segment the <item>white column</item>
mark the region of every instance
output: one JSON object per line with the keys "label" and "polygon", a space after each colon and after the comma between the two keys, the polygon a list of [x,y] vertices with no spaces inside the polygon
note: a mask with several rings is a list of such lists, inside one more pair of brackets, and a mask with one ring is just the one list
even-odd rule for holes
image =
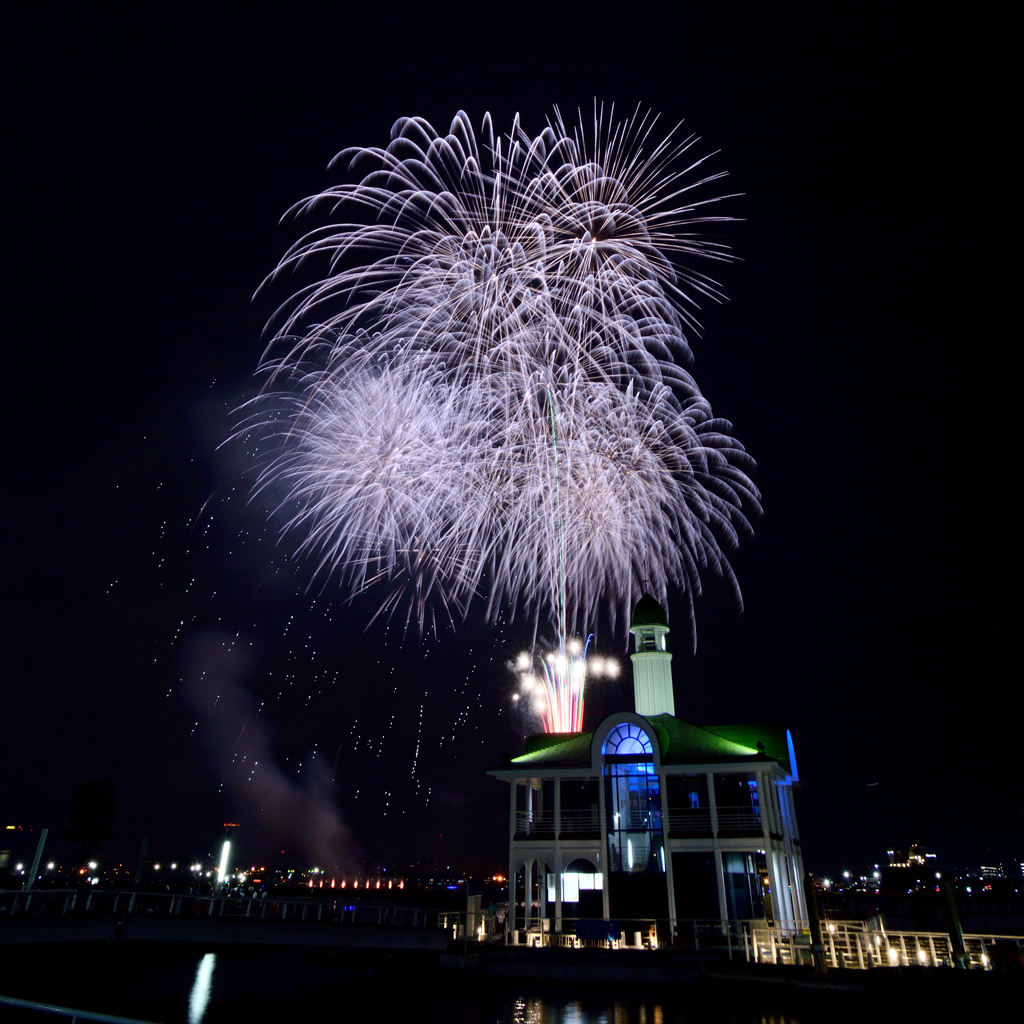
{"label": "white column", "polygon": [[539,915],[541,926],[541,930],[543,931],[548,912],[547,903],[547,864],[545,859],[538,862],[539,886]]}
{"label": "white column", "polygon": [[516,921],[515,914],[516,902],[515,898],[516,882],[516,873],[515,818],[516,814],[517,794],[519,780],[513,779],[510,785],[510,822],[509,845],[509,862],[508,885],[509,901],[508,920],[510,929],[514,931]]}
{"label": "white column", "polygon": [[557,934],[562,932],[562,871],[563,871],[560,841],[561,825],[561,779],[556,777],[554,781],[554,842],[553,867],[555,875],[555,922],[554,929]]}
{"label": "white column", "polygon": [[786,913],[786,908],[781,896],[781,888],[775,858],[775,853],[772,840],[768,840],[766,848],[766,866],[768,874],[773,917],[778,924],[784,918]]}
{"label": "white column", "polygon": [[783,851],[772,849],[770,859],[773,875],[772,887],[776,890],[775,901],[777,905],[776,917],[782,921],[793,922],[794,916],[790,896],[788,874],[785,869],[785,860]]}
{"label": "white column", "polygon": [[724,880],[724,866],[722,852],[716,837],[714,849],[714,860],[717,879],[717,885],[720,916],[723,927],[727,927],[729,918],[726,890]]}
{"label": "white column", "polygon": [[677,915],[674,886],[674,871],[672,853],[669,844],[668,814],[666,776],[659,776],[659,783],[662,800],[662,831],[663,853],[665,861],[666,884],[668,888],[668,904],[670,923],[670,932],[673,937],[677,934]]}
{"label": "white column", "polygon": [[608,847],[607,822],[605,787],[604,775],[602,766],[598,781],[600,826],[601,848],[597,865],[602,873],[602,913],[605,920],[610,919],[610,905],[609,894],[610,882],[609,869],[610,865]]}
{"label": "white column", "polygon": [[756,771],[756,777],[763,838],[767,849],[770,843],[771,800],[769,792],[771,785],[766,772]]}
{"label": "white column", "polygon": [[792,892],[793,912],[796,919],[803,920],[807,918],[803,896],[802,873],[798,871],[798,856],[793,849],[787,849],[787,865],[792,883]]}
{"label": "white column", "polygon": [[710,771],[707,775],[707,784],[711,823],[714,860],[720,918],[724,926],[728,924],[728,909],[724,878],[724,867],[718,832],[717,801],[715,792],[714,775]]}
{"label": "white column", "polygon": [[708,796],[711,824],[711,829],[714,837],[717,838],[718,823],[717,822],[717,802],[715,797],[714,780],[714,776],[712,772],[706,773]]}
{"label": "white column", "polygon": [[526,932],[530,929],[534,923],[534,883],[537,878],[537,857],[530,857],[528,871],[528,881],[526,884]]}
{"label": "white column", "polygon": [[794,921],[799,917],[795,901],[797,891],[802,885],[802,881],[794,879],[789,855],[791,851],[790,843],[785,834],[781,800],[785,798],[772,772],[767,778],[767,789],[771,796],[774,812],[773,819],[778,834],[784,837],[780,845],[776,840],[777,874],[786,909],[787,920]]}

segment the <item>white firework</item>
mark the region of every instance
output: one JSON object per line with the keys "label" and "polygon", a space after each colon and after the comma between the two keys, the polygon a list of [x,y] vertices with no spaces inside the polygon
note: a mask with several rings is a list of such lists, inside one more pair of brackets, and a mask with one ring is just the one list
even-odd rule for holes
{"label": "white firework", "polygon": [[701,158],[679,167],[696,139],[653,141],[653,119],[637,115],[619,124],[596,107],[592,132],[555,116],[538,137],[530,138],[516,120],[508,137],[497,137],[487,116],[479,140],[461,112],[443,138],[420,118],[397,121],[388,148],[344,151],[338,161],[373,168],[356,183],[339,185],[295,207],[300,214],[330,209],[331,223],[304,236],[283,258],[272,279],[320,257],[329,260],[325,278],[298,291],[280,311],[264,363],[271,380],[254,413],[256,422],[282,439],[278,454],[264,467],[259,486],[281,490],[288,528],[307,531],[303,545],[356,592],[383,578],[392,584],[384,606],[407,599],[422,625],[434,598],[463,614],[478,595],[493,618],[503,607],[537,621],[549,617],[561,638],[608,610],[613,618],[629,608],[643,586],[664,601],[669,586],[680,588],[692,603],[705,569],[726,578],[739,594],[726,554],[749,529],[747,513],[758,510],[758,492],[749,478],[752,462],[684,370],[698,297],[719,297],[718,284],[692,266],[693,259],[728,259],[726,249],[697,235],[721,197],[705,187],[720,176],[703,174]]}

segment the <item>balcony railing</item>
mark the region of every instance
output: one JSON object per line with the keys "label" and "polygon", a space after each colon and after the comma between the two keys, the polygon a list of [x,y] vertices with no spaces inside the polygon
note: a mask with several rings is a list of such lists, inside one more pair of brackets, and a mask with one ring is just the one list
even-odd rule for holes
{"label": "balcony railing", "polygon": [[762,816],[759,811],[753,809],[719,808],[717,812],[718,832],[753,833],[759,834],[763,832]]}
{"label": "balcony railing", "polygon": [[[619,812],[619,817],[610,826],[621,831],[656,831],[662,829],[664,816],[670,834],[678,836],[708,836],[714,831],[712,812],[709,808],[689,809],[671,809],[666,812],[635,810]],[[522,837],[553,837],[557,828],[559,836],[596,834],[601,832],[600,812],[596,809],[583,810],[562,810],[557,823],[554,810],[517,811],[515,817],[515,835]],[[784,834],[782,817],[772,810],[724,807],[716,810],[718,835],[761,835],[766,817],[771,833],[777,835],[787,834],[793,839],[800,838],[792,820],[787,820]]]}
{"label": "balcony railing", "polygon": [[[599,834],[601,829],[599,810],[592,810],[562,810],[557,823],[560,836],[575,835]],[[515,822],[515,833],[520,836],[543,837],[553,837],[556,826],[556,818],[553,810],[527,812],[521,811],[516,813]]]}
{"label": "balcony railing", "polygon": [[677,809],[668,811],[668,818],[670,834],[687,835],[707,835],[711,833],[712,827],[712,822],[710,809]]}
{"label": "balcony railing", "polygon": [[586,810],[562,810],[560,818],[560,832],[564,835],[598,834],[601,830],[600,812],[596,809],[588,809]]}
{"label": "balcony railing", "polygon": [[612,821],[610,827],[619,831],[641,832],[654,830],[659,832],[662,826],[660,810],[625,810],[612,815]]}

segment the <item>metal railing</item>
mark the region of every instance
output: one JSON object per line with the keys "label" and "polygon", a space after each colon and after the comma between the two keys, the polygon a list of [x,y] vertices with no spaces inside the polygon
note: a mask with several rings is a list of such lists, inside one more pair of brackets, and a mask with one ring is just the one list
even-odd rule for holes
{"label": "metal railing", "polygon": [[123,914],[164,917],[219,918],[240,918],[254,920],[345,924],[444,929],[448,927],[449,912],[412,906],[383,903],[361,903],[343,895],[329,897],[206,895],[104,891],[35,890],[31,892],[0,892],[0,918],[85,916],[96,917],[116,917]]}
{"label": "metal railing", "polygon": [[[723,922],[719,919],[671,921],[667,919],[651,919],[637,918],[609,923],[601,919],[564,917],[560,920],[561,930],[556,932],[554,919],[533,917],[527,922],[520,913],[515,921],[516,927],[508,928],[507,943],[515,945],[580,949],[632,949],[655,950],[669,945],[702,952],[716,951],[731,957],[743,955],[744,921]],[[577,932],[593,933],[606,924],[616,927],[618,938],[581,937]]]}
{"label": "metal railing", "polygon": [[516,813],[515,822],[515,834],[522,835],[553,836],[557,827],[559,834],[570,834],[574,835],[599,833],[601,829],[600,811],[595,810],[562,810],[557,820],[554,810],[535,811],[529,812],[521,811]]}
{"label": "metal railing", "polygon": [[685,834],[689,833],[710,834],[712,830],[712,821],[710,809],[670,809],[667,814],[670,834]]}
{"label": "metal railing", "polygon": [[748,832],[763,833],[763,820],[759,811],[751,809],[719,808],[717,812],[718,833],[727,831],[738,832]]}
{"label": "metal railing", "polygon": [[10,997],[0,996],[0,1006],[8,1006],[22,1010],[70,1018],[73,1024],[78,1021],[100,1022],[100,1024],[150,1024],[138,1019],[58,1006],[30,1000],[26,1000]]}
{"label": "metal railing", "polygon": [[[718,807],[714,814],[710,808],[672,808],[665,812],[657,810],[633,810],[620,812],[612,827],[622,831],[658,831],[662,826],[662,818],[666,818],[669,832],[675,835],[725,833],[762,834],[766,822],[771,833],[799,839],[794,822],[785,819],[771,809]],[[559,835],[597,833],[601,832],[601,816],[598,810],[562,810],[557,818],[554,810],[516,811],[514,822],[514,833],[519,836],[552,837],[557,830]]]}
{"label": "metal railing", "polygon": [[[863,969],[911,966],[957,966],[957,959],[949,934],[944,932],[892,931],[860,921],[822,921],[822,942],[826,966],[841,969]],[[780,964],[813,963],[810,935],[806,922],[779,922],[773,925],[765,921],[744,922],[743,942],[748,961]],[[987,934],[965,934],[963,938],[967,956],[966,967],[991,970],[993,947],[1009,945],[1024,950],[1024,937]]]}

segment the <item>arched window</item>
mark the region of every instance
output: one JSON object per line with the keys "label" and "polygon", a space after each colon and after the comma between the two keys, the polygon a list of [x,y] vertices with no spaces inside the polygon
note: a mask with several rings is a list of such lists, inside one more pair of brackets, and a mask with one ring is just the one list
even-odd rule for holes
{"label": "arched window", "polygon": [[655,771],[652,739],[641,727],[624,721],[609,731],[602,745],[608,851],[608,869],[610,873],[665,872],[659,778]]}
{"label": "arched window", "polygon": [[628,755],[653,756],[653,748],[651,740],[642,729],[632,723],[621,723],[612,730],[606,738],[602,747],[602,755],[611,756],[623,756]]}

